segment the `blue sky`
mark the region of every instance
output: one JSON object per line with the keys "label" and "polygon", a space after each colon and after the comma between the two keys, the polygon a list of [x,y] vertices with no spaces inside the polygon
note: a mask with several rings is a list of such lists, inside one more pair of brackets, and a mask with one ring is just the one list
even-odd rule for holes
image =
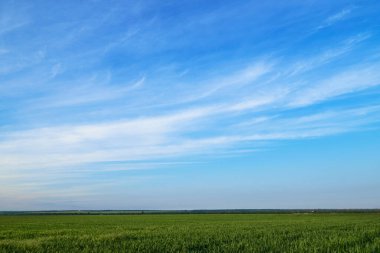
{"label": "blue sky", "polygon": [[367,1],[193,1],[20,1],[2,0],[0,4],[0,210],[91,209],[187,209],[218,208],[380,208],[380,15],[380,1]]}

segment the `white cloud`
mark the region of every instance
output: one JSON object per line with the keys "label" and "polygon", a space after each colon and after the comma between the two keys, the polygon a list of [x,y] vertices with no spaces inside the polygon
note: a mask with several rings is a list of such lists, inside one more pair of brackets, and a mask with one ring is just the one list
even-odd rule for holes
{"label": "white cloud", "polygon": [[143,161],[149,159],[161,159],[167,157],[174,157],[205,153],[217,153],[243,142],[255,142],[316,137],[344,132],[373,121],[370,116],[379,112],[379,106],[332,112],[326,112],[294,118],[273,117],[268,116],[263,118],[249,120],[238,125],[232,125],[233,132],[225,133],[228,125],[216,127],[214,131],[223,131],[219,134],[196,138],[189,138],[188,134],[204,131],[206,126],[201,124],[202,120],[217,120],[220,115],[228,118],[228,107],[213,108],[209,107],[177,112],[169,115],[96,124],[46,128],[14,132],[3,134],[0,144],[0,167],[3,171],[18,170],[63,168],[89,163],[124,160],[125,161]]}
{"label": "white cloud", "polygon": [[187,102],[203,99],[211,96],[223,91],[228,93],[228,90],[233,90],[243,87],[241,86],[252,84],[264,75],[269,73],[272,68],[272,64],[261,62],[254,64],[249,66],[230,74],[223,74],[216,78],[210,80],[206,80],[202,82],[201,88],[192,90],[196,94],[183,99]]}
{"label": "white cloud", "polygon": [[63,165],[105,161],[106,160],[141,159],[166,154],[172,152],[177,152],[171,146],[176,134],[182,132],[189,124],[193,125],[197,119],[209,114],[210,108],[194,109],[170,115],[95,124],[89,125],[79,125],[55,127],[35,129],[9,133],[5,135],[0,143],[0,168],[31,167],[61,166]]}
{"label": "white cloud", "polygon": [[331,77],[315,83],[310,83],[305,87],[295,92],[294,96],[289,99],[291,99],[289,103],[290,106],[304,106],[309,105],[329,99],[338,96],[348,94],[375,86],[380,85],[380,65],[374,65],[372,66],[355,66],[350,69],[334,75]]}
{"label": "white cloud", "polygon": [[3,15],[0,15],[0,36],[4,36],[5,34],[18,29],[21,28],[29,23],[29,21],[25,19],[17,19],[15,18],[8,14],[10,13],[0,13]]}
{"label": "white cloud", "polygon": [[[77,106],[94,103],[103,102],[115,99],[119,99],[123,97],[128,93],[142,87],[145,81],[145,76],[133,82],[125,84],[111,84],[110,77],[103,77],[93,76],[75,82],[79,84],[74,87],[71,86],[67,87],[63,83],[62,87],[58,84],[52,95],[43,97],[39,99],[34,99],[30,101],[32,107],[39,108],[47,108],[60,107]],[[56,73],[50,77],[54,77],[60,71],[56,69]]]}
{"label": "white cloud", "polygon": [[352,11],[353,9],[351,6],[350,8],[346,8],[337,13],[334,14],[326,18],[323,22],[317,29],[322,29],[332,25],[347,18]]}
{"label": "white cloud", "polygon": [[371,37],[371,34],[367,33],[362,33],[351,37],[347,39],[338,47],[333,48],[329,47],[328,49],[321,53],[315,56],[306,59],[302,59],[296,62],[289,67],[285,72],[286,75],[295,76],[314,69],[325,65],[330,63],[346,55],[354,49],[357,45]]}

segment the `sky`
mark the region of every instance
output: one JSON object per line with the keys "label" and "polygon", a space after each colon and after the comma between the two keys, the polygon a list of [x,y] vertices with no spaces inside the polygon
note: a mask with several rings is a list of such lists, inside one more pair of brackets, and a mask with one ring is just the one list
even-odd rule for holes
{"label": "sky", "polygon": [[376,0],[351,1],[303,0],[275,1],[219,1],[87,0],[45,1],[1,0],[0,5],[0,210],[153,209],[328,208],[380,208],[380,2]]}

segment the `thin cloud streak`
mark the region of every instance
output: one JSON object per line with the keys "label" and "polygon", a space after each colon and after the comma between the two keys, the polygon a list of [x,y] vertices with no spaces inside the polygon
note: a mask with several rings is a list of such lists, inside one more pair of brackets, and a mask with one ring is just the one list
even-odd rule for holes
{"label": "thin cloud streak", "polygon": [[295,96],[289,104],[291,106],[305,106],[329,99],[339,96],[355,92],[372,87],[380,85],[380,65],[374,65],[372,66],[356,66],[350,69],[351,70],[346,70],[331,77],[309,86],[302,90],[297,92]]}
{"label": "thin cloud streak", "polygon": [[326,18],[322,24],[318,27],[317,26],[317,30],[323,29],[332,25],[347,18],[354,9],[353,7],[348,7]]}

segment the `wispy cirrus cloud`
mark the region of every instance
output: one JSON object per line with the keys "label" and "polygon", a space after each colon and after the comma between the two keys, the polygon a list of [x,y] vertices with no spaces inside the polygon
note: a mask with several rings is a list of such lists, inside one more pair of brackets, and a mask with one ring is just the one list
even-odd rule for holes
{"label": "wispy cirrus cloud", "polygon": [[13,10],[2,10],[4,11],[0,11],[1,15],[0,16],[0,37],[3,36],[8,33],[14,31],[27,25],[30,21],[24,16],[20,16],[12,15]]}
{"label": "wispy cirrus cloud", "polygon": [[378,65],[353,66],[351,69],[343,71],[324,80],[322,80],[314,84],[309,85],[303,89],[296,91],[296,96],[290,101],[290,106],[304,106],[316,103],[342,95],[348,94],[372,87],[380,85],[380,69]]}
{"label": "wispy cirrus cloud", "polygon": [[[79,165],[85,163],[119,160],[129,160],[133,161],[163,157],[181,156],[219,147],[223,149],[232,144],[248,141],[278,140],[319,136],[342,132],[356,126],[355,124],[339,124],[331,125],[331,121],[335,117],[334,122],[344,122],[337,119],[339,115],[357,115],[356,111],[351,110],[331,113],[327,114],[307,115],[294,119],[280,119],[270,117],[272,108],[302,107],[309,106],[334,97],[370,87],[380,83],[379,71],[376,66],[359,69],[357,65],[354,70],[341,73],[317,84],[307,86],[292,93],[287,91],[276,94],[272,88],[249,101],[227,103],[212,106],[193,108],[189,110],[178,110],[167,115],[85,125],[73,125],[35,129],[17,132],[11,132],[4,135],[0,144],[2,167],[54,167]],[[245,135],[235,135],[240,131],[238,127],[232,132],[227,131],[228,123],[221,127],[214,126],[214,130],[221,131],[218,135],[201,138],[189,139],[189,135],[206,131],[209,125],[218,124],[229,119],[236,121],[236,113],[250,113],[258,110],[268,116],[265,121],[257,121],[253,131],[246,131]],[[363,108],[362,115],[366,115],[367,108]],[[296,123],[301,124],[300,128],[294,128]],[[371,122],[361,121],[362,125]],[[39,159],[43,154],[44,160]]]}
{"label": "wispy cirrus cloud", "polygon": [[309,71],[319,67],[323,66],[344,56],[349,53],[362,43],[371,37],[371,33],[360,33],[349,38],[343,41],[340,46],[333,47],[321,52],[321,53],[312,57],[306,57],[296,62],[288,68],[287,73],[292,76],[293,75],[300,74],[303,72]]}
{"label": "wispy cirrus cloud", "polygon": [[317,30],[325,28],[330,26],[334,24],[347,18],[352,12],[355,8],[353,7],[347,7],[336,13],[328,17],[323,21],[321,25],[317,27]]}
{"label": "wispy cirrus cloud", "polygon": [[[119,160],[134,160],[154,159],[165,157],[182,156],[210,149],[219,148],[225,149],[240,142],[278,140],[327,135],[342,132],[351,128],[350,124],[327,127],[332,117],[316,117],[321,120],[325,120],[325,127],[315,123],[316,116],[305,115],[295,120],[300,125],[303,121],[302,131],[294,131],[294,125],[286,123],[286,118],[279,121],[278,117],[271,118],[272,108],[283,108],[285,115],[288,108],[299,108],[313,105],[340,95],[348,94],[375,86],[380,84],[379,66],[365,66],[359,65],[343,71],[325,79],[311,84],[307,83],[294,90],[286,85],[277,85],[281,80],[281,75],[276,79],[272,79],[263,86],[259,84],[264,80],[257,81],[258,77],[269,71],[269,69],[255,68],[250,68],[222,77],[219,88],[228,87],[233,90],[247,90],[246,81],[253,87],[252,94],[246,93],[244,97],[230,97],[229,102],[217,103],[206,106],[185,107],[165,115],[153,116],[88,124],[38,128],[13,132],[3,133],[0,144],[1,156],[1,168],[24,168],[73,166],[88,163]],[[236,123],[240,114],[254,115],[259,112],[263,114],[259,118],[265,117],[266,121],[255,121],[254,131],[248,131],[243,135],[235,135],[239,128],[234,131],[227,131],[229,123],[217,128],[219,122],[230,121]],[[108,98],[106,90],[98,90],[99,97],[93,97],[94,89],[87,89],[80,102],[66,102],[62,97],[51,100],[60,102],[59,106],[69,106],[92,102],[87,98],[94,98],[94,101],[100,102]],[[194,139],[188,137],[194,134],[201,133],[207,130],[210,125],[220,134]],[[134,84],[127,86],[127,90],[139,87],[145,79],[141,79]],[[46,101],[41,104],[51,109],[58,105],[51,102]],[[110,99],[123,95],[120,90],[116,90]],[[72,97],[76,99],[81,98],[77,93],[72,93]],[[243,119],[241,126],[248,125]],[[281,126],[281,130],[272,126]],[[292,128],[286,130],[287,125]]]}
{"label": "wispy cirrus cloud", "polygon": [[142,86],[145,80],[145,76],[135,81],[130,83],[113,85],[114,86],[109,85],[110,81],[110,77],[103,78],[99,78],[96,76],[91,77],[83,79],[79,81],[77,86],[69,90],[65,88],[57,88],[54,95],[50,96],[45,96],[42,98],[30,102],[34,105],[36,105],[39,107],[47,107],[49,108],[58,107],[79,106],[85,104],[97,103],[105,101],[113,100],[122,98],[128,93]]}

